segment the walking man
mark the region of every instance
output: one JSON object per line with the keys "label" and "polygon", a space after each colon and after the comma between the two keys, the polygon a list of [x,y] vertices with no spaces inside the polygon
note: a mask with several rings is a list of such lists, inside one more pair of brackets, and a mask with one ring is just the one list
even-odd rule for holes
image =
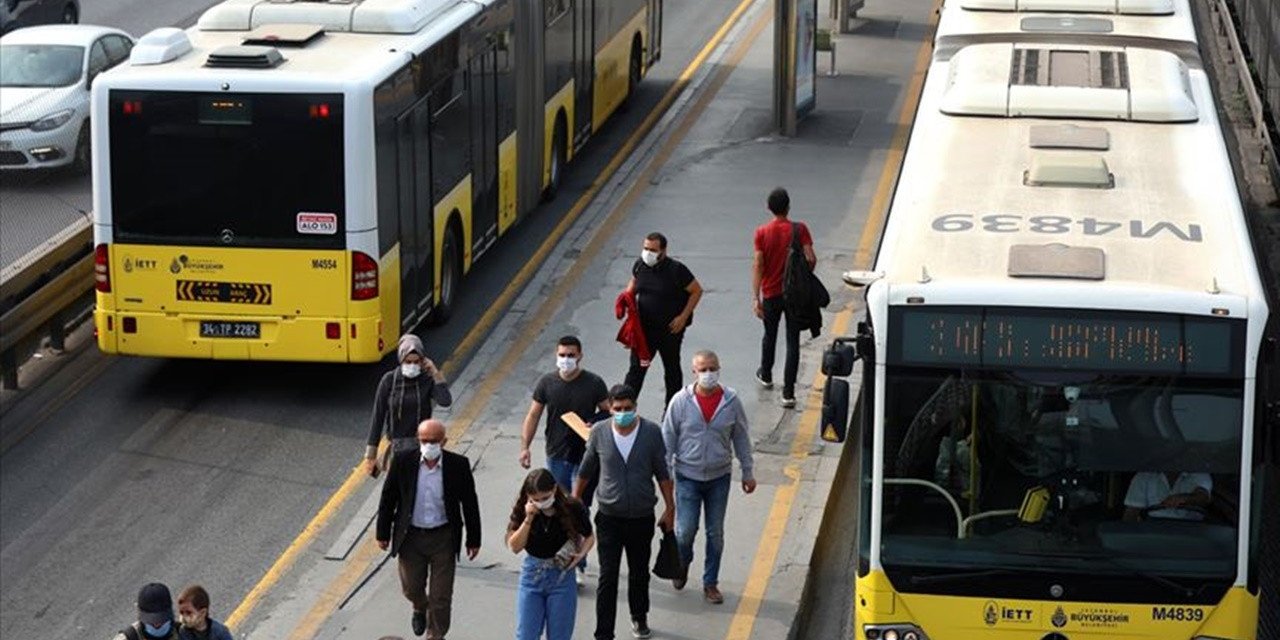
{"label": "walking man", "polygon": [[173,605],[171,594],[167,586],[161,583],[148,583],[140,589],[136,602],[138,612],[136,621],[115,635],[113,640],[179,640],[179,627],[174,624]]}
{"label": "walking man", "polygon": [[756,374],[758,382],[766,389],[773,386],[772,372],[774,363],[779,322],[786,315],[785,331],[786,351],[781,405],[787,408],[795,407],[795,387],[799,363],[799,338],[802,328],[790,313],[784,313],[783,283],[787,257],[793,234],[797,234],[806,260],[811,270],[817,264],[811,236],[806,224],[789,220],[790,200],[787,191],[779,186],[768,195],[767,206],[774,218],[756,228],[754,239],[754,254],[752,278],[752,301],[754,314],[763,320],[764,328],[760,366]]}
{"label": "walking man", "polygon": [[463,545],[463,526],[468,559],[475,559],[480,547],[481,533],[478,501],[469,460],[465,456],[442,450],[447,441],[445,424],[438,420],[430,419],[422,422],[417,431],[419,449],[400,452],[394,457],[383,487],[377,519],[376,539],[380,548],[399,556],[399,573],[403,594],[413,605],[412,626],[415,636],[426,632],[428,640],[443,640],[450,627],[451,603],[456,562]]}
{"label": "walking man", "polygon": [[724,541],[724,524],[731,482],[732,457],[737,456],[741,468],[743,492],[749,494],[756,489],[747,414],[735,391],[719,383],[720,363],[715,352],[704,350],[696,353],[691,361],[695,383],[682,389],[673,399],[663,419],[662,429],[665,445],[675,478],[677,504],[676,517],[676,536],[683,568],[682,575],[672,581],[677,591],[685,587],[689,567],[693,560],[693,543],[699,525],[700,513],[706,511],[706,545],[703,576],[704,599],[713,604],[721,604],[725,600],[718,588],[718,576]]}
{"label": "walking man", "polygon": [[628,591],[632,636],[647,639],[651,634],[647,621],[649,606],[649,563],[655,522],[653,510],[658,500],[654,486],[656,480],[666,507],[655,523],[666,530],[671,530],[675,512],[673,491],[660,426],[636,415],[636,392],[624,383],[610,389],[609,399],[612,418],[596,423],[592,428],[574,490],[575,497],[581,497],[589,481],[597,479],[595,524],[600,571],[596,603],[597,624],[594,638],[598,640],[612,640],[615,636],[618,582],[622,555],[626,554],[629,576]]}
{"label": "walking man", "polygon": [[[663,234],[655,232],[646,236],[640,258],[633,264],[632,277],[625,290],[636,295],[642,330],[650,352],[661,356],[664,372],[665,392],[664,407],[683,384],[680,350],[685,331],[691,323],[694,311],[702,295],[702,288],[687,266],[667,255],[668,240]],[[647,370],[636,351],[632,350],[630,366],[624,382],[638,395],[641,391]]]}

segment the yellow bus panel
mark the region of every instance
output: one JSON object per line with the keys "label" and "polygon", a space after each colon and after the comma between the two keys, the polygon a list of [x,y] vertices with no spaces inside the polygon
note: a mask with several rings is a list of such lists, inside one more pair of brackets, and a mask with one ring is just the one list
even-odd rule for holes
{"label": "yellow bus panel", "polygon": [[599,50],[595,59],[595,89],[593,93],[593,126],[598,127],[620,106],[627,96],[629,84],[629,70],[632,42],[636,35],[640,34],[640,51],[643,52],[647,36],[647,11],[642,10],[628,22],[626,26]]}
{"label": "yellow bus panel", "polygon": [[499,193],[498,232],[499,236],[503,235],[510,226],[516,221],[518,214],[516,189],[518,168],[516,143],[517,134],[514,130],[508,137],[499,144],[498,158],[499,164]]}

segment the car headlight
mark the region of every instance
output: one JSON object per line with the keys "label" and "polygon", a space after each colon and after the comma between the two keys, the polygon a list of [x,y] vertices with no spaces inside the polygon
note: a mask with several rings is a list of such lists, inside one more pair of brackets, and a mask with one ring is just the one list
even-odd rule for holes
{"label": "car headlight", "polygon": [[74,109],[64,109],[36,121],[29,127],[35,131],[45,131],[55,129],[64,125],[75,115]]}

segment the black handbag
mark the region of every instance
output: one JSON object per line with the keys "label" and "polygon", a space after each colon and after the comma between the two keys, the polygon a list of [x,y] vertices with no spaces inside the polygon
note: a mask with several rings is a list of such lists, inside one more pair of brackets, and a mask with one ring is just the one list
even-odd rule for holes
{"label": "black handbag", "polygon": [[670,580],[680,578],[683,574],[683,565],[681,561],[675,535],[672,530],[665,530],[661,539],[658,552],[652,573],[658,578]]}

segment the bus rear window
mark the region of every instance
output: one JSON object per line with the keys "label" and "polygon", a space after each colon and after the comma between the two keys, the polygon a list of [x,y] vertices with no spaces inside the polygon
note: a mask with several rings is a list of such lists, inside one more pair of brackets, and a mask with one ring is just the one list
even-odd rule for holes
{"label": "bus rear window", "polygon": [[132,243],[297,248],[344,248],[344,190],[343,103],[341,94],[217,94],[185,92],[115,90],[110,93],[110,163],[112,215],[115,241]]}

